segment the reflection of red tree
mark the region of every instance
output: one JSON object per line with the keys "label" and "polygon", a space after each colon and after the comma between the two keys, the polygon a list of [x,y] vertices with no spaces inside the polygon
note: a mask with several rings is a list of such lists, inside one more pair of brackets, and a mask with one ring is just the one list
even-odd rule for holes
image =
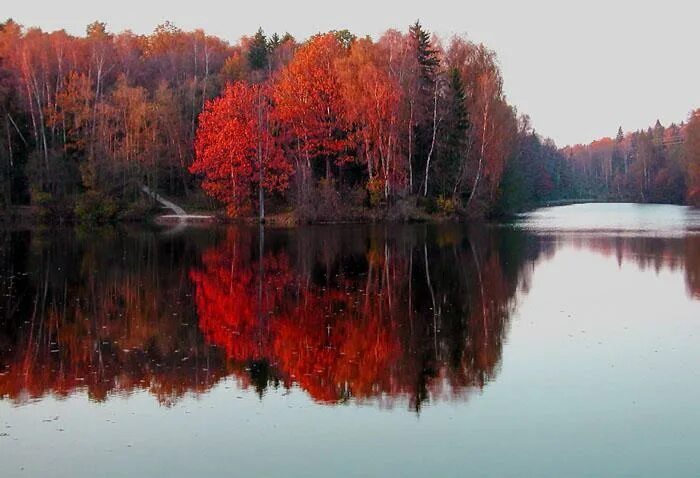
{"label": "reflection of red tree", "polygon": [[513,291],[502,271],[499,255],[493,252],[483,264],[479,264],[476,271],[479,288],[479,293],[472,296],[471,308],[473,312],[470,322],[472,324],[464,360],[460,369],[460,373],[455,376],[454,380],[464,386],[476,386],[481,387],[495,376],[495,368],[501,358],[503,336],[512,304],[511,298]]}
{"label": "reflection of red tree", "polygon": [[346,397],[369,397],[390,385],[390,366],[399,356],[400,348],[390,320],[382,320],[381,313],[388,299],[382,299],[381,289],[374,300],[368,301],[362,289],[358,291],[357,284],[348,283],[345,287],[321,288],[290,273],[288,256],[282,253],[264,255],[263,267],[249,255],[250,244],[243,244],[238,237],[231,235],[223,246],[204,253],[203,270],[191,271],[191,277],[196,286],[195,298],[200,319],[199,324],[207,340],[225,350],[228,358],[234,361],[244,362],[264,359],[273,364],[287,384],[297,383],[317,400],[324,402],[336,401]]}
{"label": "reflection of red tree", "polygon": [[269,334],[264,329],[267,317],[280,302],[285,287],[290,284],[292,278],[287,255],[267,255],[264,260],[264,271],[252,266],[250,235],[240,235],[231,230],[224,247],[210,250],[203,254],[203,270],[192,270],[190,277],[195,286],[195,298],[199,319],[199,325],[207,341],[224,349],[228,358],[236,361],[257,360],[265,357],[265,352],[269,347]]}
{"label": "reflection of red tree", "polygon": [[[0,354],[0,396],[20,401],[30,398],[39,398],[49,393],[61,397],[68,396],[78,390],[85,390],[92,400],[103,401],[112,393],[129,394],[138,390],[149,390],[165,405],[189,392],[200,393],[209,390],[225,373],[216,357],[207,355],[200,338],[183,334],[182,318],[177,315],[176,296],[184,291],[174,290],[170,301],[167,294],[159,297],[153,283],[137,281],[128,278],[97,283],[88,296],[85,290],[71,289],[71,297],[78,299],[68,303],[50,302],[44,315],[37,315],[19,335],[17,344]],[[208,357],[210,365],[203,373],[201,363],[197,363],[198,357]],[[140,282],[140,292],[135,292],[132,287]]]}

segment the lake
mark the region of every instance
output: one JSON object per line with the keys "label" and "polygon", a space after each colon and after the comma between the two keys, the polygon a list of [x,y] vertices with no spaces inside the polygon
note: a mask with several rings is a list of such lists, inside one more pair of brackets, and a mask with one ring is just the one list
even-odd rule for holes
{"label": "lake", "polygon": [[499,226],[428,225],[320,226],[283,229],[248,227],[168,229],[129,228],[4,230],[0,235],[0,469],[3,477],[162,476],[303,476],[552,476],[699,476],[700,460],[700,213],[686,207],[624,204],[590,204],[541,209]]}

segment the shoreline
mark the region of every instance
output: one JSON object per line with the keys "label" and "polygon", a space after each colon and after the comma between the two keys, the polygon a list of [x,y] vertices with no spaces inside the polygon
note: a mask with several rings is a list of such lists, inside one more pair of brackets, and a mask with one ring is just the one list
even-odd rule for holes
{"label": "shoreline", "polygon": [[[567,199],[545,202],[520,211],[482,217],[469,217],[455,213],[449,215],[443,214],[433,214],[420,210],[413,210],[404,216],[388,217],[385,210],[382,214],[373,214],[369,211],[356,217],[332,220],[319,219],[315,220],[300,220],[293,212],[270,214],[266,216],[262,224],[269,227],[291,228],[309,226],[372,225],[435,224],[470,224],[507,223],[526,213],[542,208],[561,207],[579,204],[598,204],[602,203],[623,204],[629,201],[598,200],[594,199],[581,201]],[[15,206],[0,213],[0,227],[16,227],[20,228],[43,227],[96,227],[125,225],[130,226],[172,227],[185,226],[199,227],[216,226],[253,226],[261,224],[259,217],[246,217],[232,218],[227,216],[221,211],[195,211],[186,215],[166,214],[147,214],[140,218],[126,217],[104,222],[93,222],[79,221],[74,218],[51,221],[44,220],[41,216],[41,209],[37,206]],[[693,207],[693,205],[668,203],[672,205]],[[656,203],[637,203],[641,204],[658,204]]]}
{"label": "shoreline", "polygon": [[[231,225],[257,225],[261,223],[258,217],[250,217],[232,218],[228,217],[221,211],[196,211],[187,215],[164,214],[149,214],[139,219],[131,217],[102,222],[90,222],[80,221],[73,218],[53,221],[47,221],[42,218],[40,209],[36,206],[16,206],[0,213],[0,226],[30,227],[75,227],[79,226],[94,227],[113,225],[134,225],[170,227],[181,225],[194,226]],[[278,227],[300,227],[310,225],[360,225],[383,224],[419,224],[460,223],[464,224],[489,222],[487,219],[469,218],[455,214],[451,215],[431,214],[421,211],[402,217],[389,218],[382,215],[366,214],[351,218],[332,220],[319,219],[315,220],[301,220],[291,213],[268,214],[262,222],[265,226]]]}

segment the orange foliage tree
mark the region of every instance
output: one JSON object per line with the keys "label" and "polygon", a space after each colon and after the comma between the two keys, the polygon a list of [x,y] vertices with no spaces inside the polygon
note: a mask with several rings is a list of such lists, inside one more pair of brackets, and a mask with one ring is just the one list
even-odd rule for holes
{"label": "orange foliage tree", "polygon": [[345,116],[349,129],[367,167],[368,179],[368,188],[371,193],[381,192],[386,200],[395,191],[405,186],[404,182],[408,176],[405,158],[401,154],[399,135],[400,120],[399,115],[402,98],[400,85],[389,74],[380,62],[377,46],[368,39],[356,41],[351,47],[349,55],[338,62],[338,70],[345,107]]}
{"label": "orange foliage tree", "polygon": [[347,52],[333,33],[316,36],[298,50],[294,58],[280,76],[276,84],[273,96],[276,104],[276,115],[285,133],[289,152],[295,156],[302,183],[306,182],[308,173],[315,162],[325,161],[325,177],[330,179],[332,163],[341,163],[346,159],[347,137],[343,127],[344,104],[335,65],[336,60],[344,56]]}
{"label": "orange foliage tree", "polygon": [[257,360],[265,357],[265,352],[269,347],[268,335],[266,331],[265,320],[282,301],[284,291],[294,281],[287,255],[267,254],[264,258],[264,270],[251,266],[254,262],[252,236],[236,230],[230,230],[222,247],[206,250],[202,256],[203,268],[191,270],[190,277],[196,289],[195,298],[200,319],[199,325],[208,341],[224,349],[228,358],[238,361]]}

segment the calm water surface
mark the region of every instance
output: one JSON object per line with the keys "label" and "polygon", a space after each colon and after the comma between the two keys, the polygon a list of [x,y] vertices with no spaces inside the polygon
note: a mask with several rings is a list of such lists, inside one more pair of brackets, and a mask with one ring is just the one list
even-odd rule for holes
{"label": "calm water surface", "polygon": [[0,476],[29,476],[303,476],[698,476],[700,470],[700,254],[700,216],[692,208],[601,204],[543,209],[522,217],[515,225],[497,227],[429,226],[334,226],[293,229],[218,228],[177,231],[117,229],[4,231],[0,235]]}

